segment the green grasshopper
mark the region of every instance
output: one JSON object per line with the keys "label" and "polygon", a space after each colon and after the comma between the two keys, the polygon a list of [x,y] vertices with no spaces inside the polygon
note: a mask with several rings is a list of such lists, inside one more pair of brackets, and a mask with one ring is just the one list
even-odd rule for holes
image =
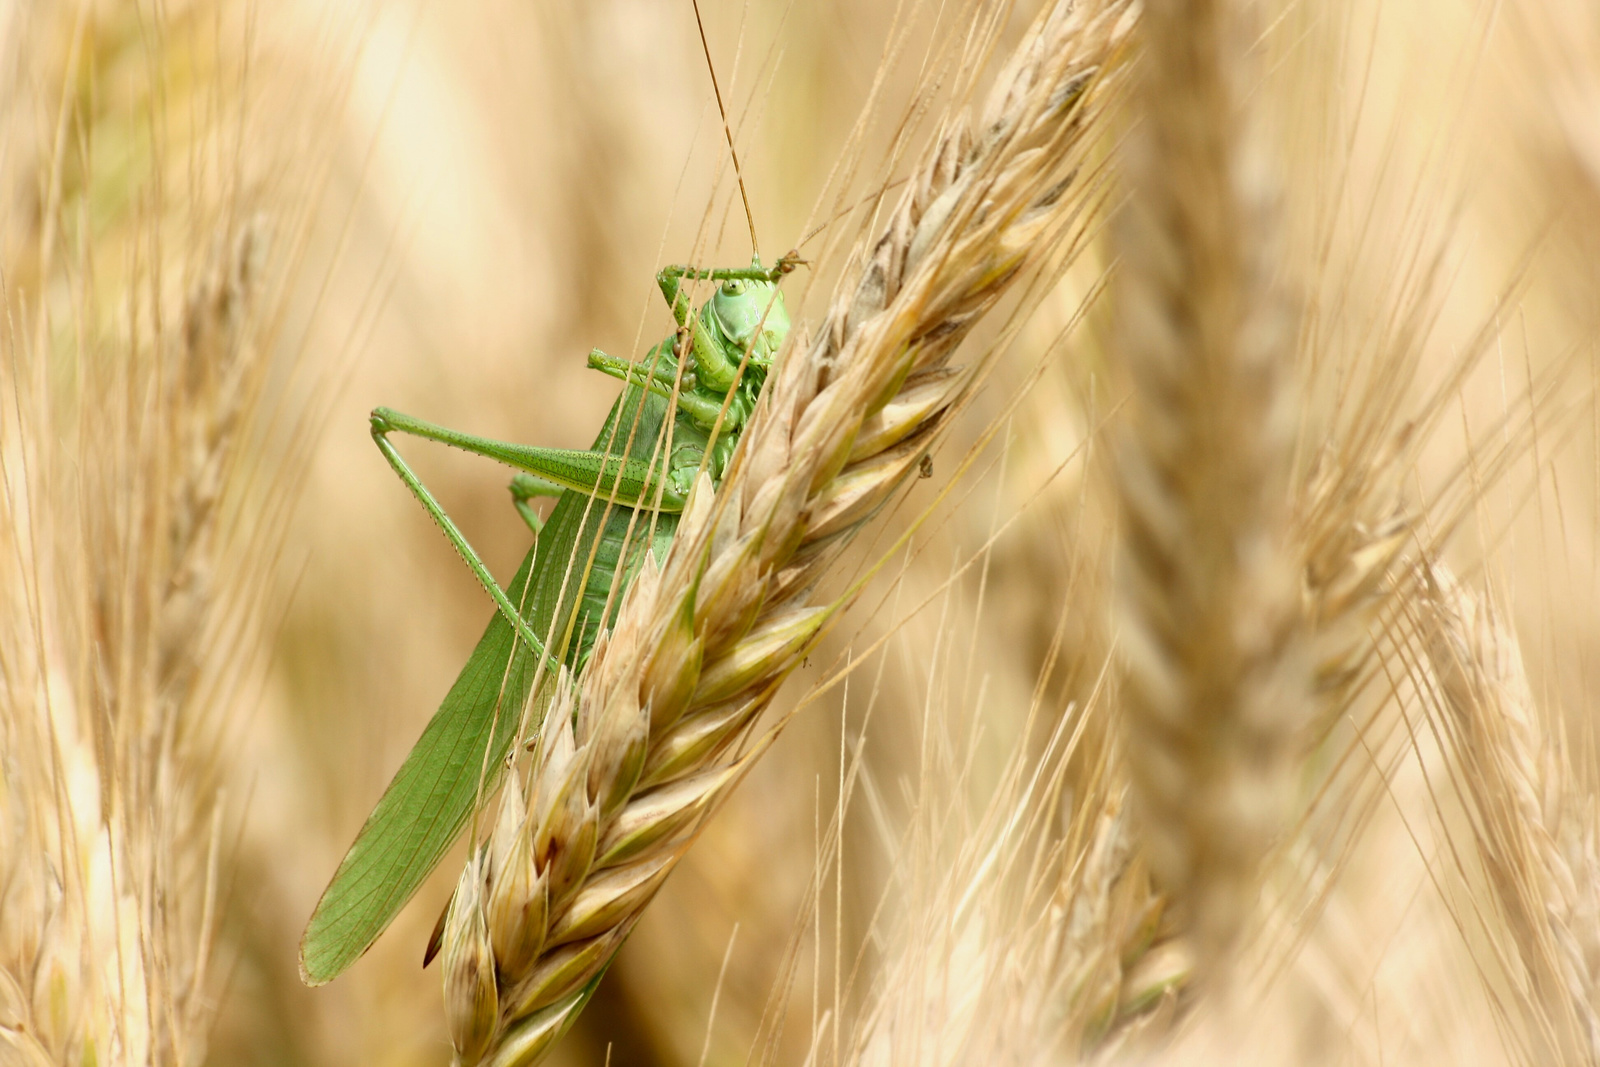
{"label": "green grasshopper", "polygon": [[[663,560],[692,487],[702,469],[719,484],[790,326],[777,282],[800,261],[792,252],[773,266],[710,269],[670,265],[656,275],[678,327],[638,364],[591,351],[588,365],[627,383],[589,451],[524,446],[460,433],[381,407],[371,412],[371,436],[393,469],[433,518],[497,606],[497,612],[443,702],[366,822],[318,903],[301,942],[300,961],[303,980],[315,986],[337,977],[369,948],[443,857],[507,763],[536,676],[553,677],[559,664],[581,671],[601,629],[613,621],[619,600],[650,550]],[[510,485],[514,505],[536,538],[508,587],[502,589],[457,527],[388,439],[390,433],[410,434],[495,459],[519,470]],[[684,281],[711,280],[719,285],[695,314]],[[529,502],[536,497],[556,497],[547,521],[541,523]]]}

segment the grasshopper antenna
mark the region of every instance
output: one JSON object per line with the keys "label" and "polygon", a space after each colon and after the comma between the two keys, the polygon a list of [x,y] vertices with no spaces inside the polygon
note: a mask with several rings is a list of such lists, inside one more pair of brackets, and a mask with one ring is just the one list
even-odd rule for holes
{"label": "grasshopper antenna", "polygon": [[754,222],[737,154],[709,48],[697,0],[692,0],[697,25],[726,139],[729,149],[749,229],[754,256],[759,260],[759,250]]}

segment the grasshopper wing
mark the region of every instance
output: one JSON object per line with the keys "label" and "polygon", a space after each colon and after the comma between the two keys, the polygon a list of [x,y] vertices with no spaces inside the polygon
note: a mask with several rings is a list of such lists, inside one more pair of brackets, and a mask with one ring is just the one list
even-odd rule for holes
{"label": "grasshopper wing", "polygon": [[[497,783],[538,661],[524,646],[514,645],[512,628],[496,613],[445,699],[364,825],[313,912],[300,946],[300,971],[305,983],[318,986],[338,976],[370,947],[440,861],[470,817],[481,788],[485,796]],[[519,603],[535,556],[530,550],[507,592],[511,600]]]}

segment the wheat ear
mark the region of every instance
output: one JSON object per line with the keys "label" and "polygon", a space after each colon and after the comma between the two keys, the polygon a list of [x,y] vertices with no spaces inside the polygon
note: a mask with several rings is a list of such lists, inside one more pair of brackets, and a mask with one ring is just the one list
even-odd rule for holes
{"label": "wheat ear", "polygon": [[[9,602],[0,647],[6,722],[0,740],[0,1047],[27,1063],[192,1063],[201,1061],[217,998],[210,966],[222,856],[221,711],[247,670],[233,617],[217,605],[217,583],[252,611],[236,581],[214,582],[223,483],[261,366],[256,309],[264,247],[258,220],[225,230],[170,329],[149,337],[122,335],[100,352],[98,339],[78,338],[98,356],[126,362],[121,374],[101,372],[64,391],[26,373],[48,354],[9,335],[2,386],[26,404],[20,435],[4,438],[4,513],[15,541],[7,553]],[[62,434],[50,422],[51,408],[76,414],[76,434]],[[149,306],[161,298],[136,286],[117,297]],[[118,418],[131,407],[144,417]]]}
{"label": "wheat ear", "polygon": [[866,243],[811,342],[798,341],[771,380],[729,475],[715,496],[703,480],[685,512],[672,552],[660,571],[649,561],[575,690],[562,678],[522,796],[512,783],[484,856],[465,871],[445,933],[447,1009],[460,1063],[534,1064],[575,1017],[610,959],[696,832],[776,734],[772,729],[750,743],[750,728],[838,606],[807,607],[807,594],[849,538],[915,470],[941,426],[971,388],[984,362],[959,370],[946,364],[961,339],[1020,272],[1045,262],[1082,206],[1069,181],[1099,129],[1108,71],[1129,7],[1125,0],[1055,5],[1037,20],[1000,77],[986,107],[951,119],[910,181],[883,232]]}
{"label": "wheat ear", "polygon": [[1596,1012],[1596,985],[1575,928],[1580,886],[1560,841],[1549,795],[1565,781],[1543,736],[1516,638],[1487,600],[1459,582],[1441,562],[1420,566],[1422,640],[1444,712],[1444,730],[1475,818],[1481,856],[1528,979],[1535,1010],[1544,1017],[1551,1053],[1564,1063],[1600,1063],[1600,1018]]}
{"label": "wheat ear", "polygon": [[1122,516],[1119,637],[1126,661],[1127,750],[1143,841],[1153,873],[1192,925],[1202,970],[1212,967],[1233,941],[1255,896],[1256,871],[1280,818],[1293,738],[1306,713],[1308,683],[1292,591],[1296,568],[1285,537],[1289,439],[1287,375],[1293,331],[1273,278],[1271,187],[1258,154],[1259,134],[1244,106],[1252,90],[1247,18],[1219,0],[1154,0],[1142,12],[1137,124],[1124,153],[1130,198],[1115,233],[1123,265],[1117,281],[1118,354],[1133,380],[1133,405],[1114,462]]}

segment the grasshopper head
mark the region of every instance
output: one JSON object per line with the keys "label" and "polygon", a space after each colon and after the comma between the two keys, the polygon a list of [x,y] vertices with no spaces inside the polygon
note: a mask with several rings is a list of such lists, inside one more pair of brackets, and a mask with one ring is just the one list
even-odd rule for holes
{"label": "grasshopper head", "polygon": [[789,332],[790,322],[781,293],[775,283],[751,280],[729,280],[721,284],[709,304],[709,310],[734,351],[730,354],[736,363],[749,348],[751,364],[759,366],[769,365]]}

